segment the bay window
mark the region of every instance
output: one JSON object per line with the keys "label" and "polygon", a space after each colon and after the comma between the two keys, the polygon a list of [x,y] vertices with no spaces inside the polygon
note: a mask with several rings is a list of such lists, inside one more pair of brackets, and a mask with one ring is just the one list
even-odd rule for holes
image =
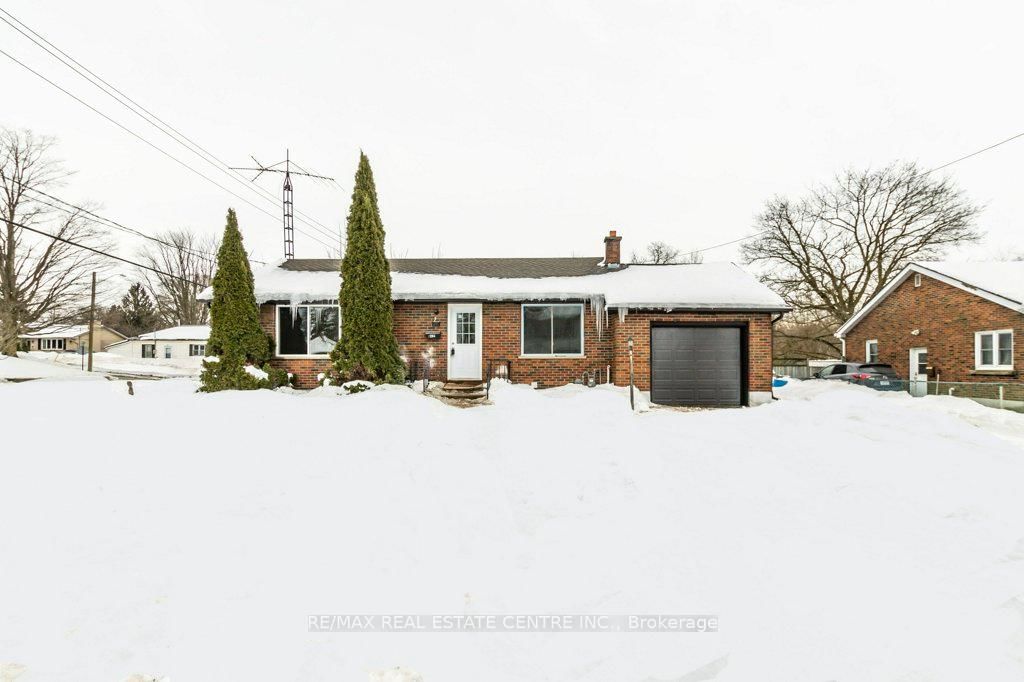
{"label": "bay window", "polygon": [[521,349],[524,356],[570,356],[583,354],[583,304],[523,304],[522,311]]}
{"label": "bay window", "polygon": [[277,347],[276,354],[280,356],[292,356],[327,355],[333,349],[340,336],[340,311],[338,305],[304,305],[280,305],[277,309]]}
{"label": "bay window", "polygon": [[1013,330],[975,332],[975,367],[979,370],[1013,370]]}

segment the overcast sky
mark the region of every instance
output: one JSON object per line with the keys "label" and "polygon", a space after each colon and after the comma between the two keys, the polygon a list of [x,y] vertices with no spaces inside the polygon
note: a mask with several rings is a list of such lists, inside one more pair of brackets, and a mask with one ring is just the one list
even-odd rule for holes
{"label": "overcast sky", "polygon": [[[772,194],[796,195],[845,167],[879,166],[905,158],[931,168],[1024,130],[1020,3],[863,2],[582,2],[331,2],[10,0],[2,7],[225,161],[250,166],[250,153],[266,164],[283,159],[287,147],[298,164],[337,178],[343,190],[296,179],[295,206],[334,231],[344,222],[360,147],[371,157],[390,249],[395,256],[456,256],[599,255],[606,230],[619,229],[625,254],[651,240],[663,240],[689,250],[749,235],[754,215]],[[66,199],[99,201],[105,215],[150,233],[176,226],[219,232],[228,206],[237,208],[246,241],[255,258],[281,258],[280,177],[264,176],[258,183],[276,198],[261,198],[188,153],[2,24],[1,47],[168,151],[260,205],[269,216],[204,181],[0,55],[5,94],[0,123],[59,137],[59,155],[78,173],[60,192]],[[989,236],[984,246],[956,255],[978,257],[1021,248],[1023,138],[948,169],[970,196],[987,206],[980,223]],[[321,257],[327,249],[306,235],[296,235],[297,256]],[[736,260],[738,251],[732,245],[706,254],[707,260]],[[138,243],[122,241],[122,252],[129,256]]]}

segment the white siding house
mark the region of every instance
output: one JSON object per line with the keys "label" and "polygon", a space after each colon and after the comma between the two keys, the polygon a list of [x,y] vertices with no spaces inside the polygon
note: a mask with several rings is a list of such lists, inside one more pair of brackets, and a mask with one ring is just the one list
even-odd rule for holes
{"label": "white siding house", "polygon": [[206,352],[206,344],[211,328],[205,325],[178,326],[144,334],[107,347],[105,351],[129,358],[140,360],[172,360],[176,365],[191,364],[199,366]]}

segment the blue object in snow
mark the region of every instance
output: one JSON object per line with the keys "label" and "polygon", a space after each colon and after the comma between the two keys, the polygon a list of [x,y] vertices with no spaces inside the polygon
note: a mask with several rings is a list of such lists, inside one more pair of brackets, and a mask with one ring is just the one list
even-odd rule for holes
{"label": "blue object in snow", "polygon": [[772,387],[780,387],[784,386],[788,383],[788,379],[782,378],[777,377],[773,379]]}

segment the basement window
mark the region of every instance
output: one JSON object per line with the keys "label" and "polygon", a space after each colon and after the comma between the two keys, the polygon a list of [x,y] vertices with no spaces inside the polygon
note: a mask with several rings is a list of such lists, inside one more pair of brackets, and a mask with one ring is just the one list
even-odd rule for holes
{"label": "basement window", "polygon": [[1013,330],[975,332],[975,368],[979,370],[1013,370]]}
{"label": "basement window", "polygon": [[523,304],[522,310],[521,351],[523,356],[546,357],[573,356],[583,356],[583,304]]}
{"label": "basement window", "polygon": [[877,363],[879,359],[878,350],[878,340],[866,340],[865,359],[865,363]]}
{"label": "basement window", "polygon": [[279,305],[277,309],[276,352],[277,356],[317,356],[330,354],[340,336],[340,308],[336,305]]}

